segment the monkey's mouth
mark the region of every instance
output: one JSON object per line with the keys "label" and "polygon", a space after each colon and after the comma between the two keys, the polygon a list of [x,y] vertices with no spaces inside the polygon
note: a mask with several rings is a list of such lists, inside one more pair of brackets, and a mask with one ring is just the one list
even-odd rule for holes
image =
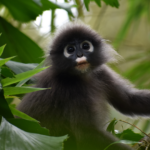
{"label": "monkey's mouth", "polygon": [[87,61],[80,61],[82,62],[78,62],[75,68],[80,71],[82,72],[86,72],[88,69],[90,65]]}

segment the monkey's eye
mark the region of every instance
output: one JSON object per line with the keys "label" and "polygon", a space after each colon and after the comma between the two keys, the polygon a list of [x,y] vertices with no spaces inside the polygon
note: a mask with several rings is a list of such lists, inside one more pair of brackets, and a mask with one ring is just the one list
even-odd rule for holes
{"label": "monkey's eye", "polygon": [[70,54],[72,54],[75,50],[76,49],[72,46],[68,46],[67,48],[67,52]]}
{"label": "monkey's eye", "polygon": [[82,44],[82,49],[88,50],[90,47],[90,45],[89,44],[85,42],[85,43]]}
{"label": "monkey's eye", "polygon": [[92,52],[94,51],[94,48],[91,42],[87,41],[85,41],[81,43],[80,46],[82,49],[87,51]]}
{"label": "monkey's eye", "polygon": [[75,46],[71,45],[67,45],[64,49],[64,53],[65,57],[68,57],[73,54],[75,50]]}

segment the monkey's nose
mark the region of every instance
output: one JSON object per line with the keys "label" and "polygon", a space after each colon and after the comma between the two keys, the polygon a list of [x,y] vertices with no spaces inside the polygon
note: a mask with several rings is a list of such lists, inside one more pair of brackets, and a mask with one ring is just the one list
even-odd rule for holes
{"label": "monkey's nose", "polygon": [[79,58],[83,56],[83,54],[81,53],[77,53],[77,57],[79,57]]}
{"label": "monkey's nose", "polygon": [[77,57],[79,57],[79,58],[83,56],[83,54],[78,55],[77,53]]}

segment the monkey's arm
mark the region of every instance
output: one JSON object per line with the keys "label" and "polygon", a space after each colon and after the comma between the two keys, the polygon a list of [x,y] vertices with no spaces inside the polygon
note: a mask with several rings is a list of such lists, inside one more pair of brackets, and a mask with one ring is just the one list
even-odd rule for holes
{"label": "monkey's arm", "polygon": [[139,115],[150,115],[150,91],[146,90],[139,90],[134,88],[126,81],[120,78],[119,75],[114,72],[108,67],[104,65],[99,73],[98,78],[101,80],[103,80],[105,85],[104,85],[106,89],[105,88],[106,96],[107,98],[109,103],[119,111],[125,114],[132,115],[130,116]]}

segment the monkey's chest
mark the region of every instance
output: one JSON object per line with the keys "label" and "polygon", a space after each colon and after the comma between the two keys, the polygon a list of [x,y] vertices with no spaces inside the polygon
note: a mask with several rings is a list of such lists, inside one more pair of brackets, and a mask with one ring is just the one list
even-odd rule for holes
{"label": "monkey's chest", "polygon": [[88,122],[92,123],[97,122],[103,122],[104,118],[105,118],[104,114],[106,114],[105,112],[107,109],[104,100],[101,99],[104,98],[100,95],[103,95],[100,93],[95,89],[91,86],[84,85],[76,86],[72,85],[68,86],[67,85],[62,87],[60,86],[55,89],[53,87],[50,94],[50,100],[49,108],[46,113],[49,115],[49,119],[51,123],[51,126],[56,127],[64,127],[69,128],[82,126],[83,127],[86,125],[93,126]]}

